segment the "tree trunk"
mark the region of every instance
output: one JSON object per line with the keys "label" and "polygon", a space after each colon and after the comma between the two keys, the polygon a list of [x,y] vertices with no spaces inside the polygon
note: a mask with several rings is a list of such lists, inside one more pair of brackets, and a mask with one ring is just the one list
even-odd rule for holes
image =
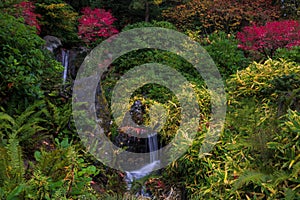
{"label": "tree trunk", "polygon": [[150,13],[149,8],[149,2],[146,0],[145,5],[145,22],[149,22]]}

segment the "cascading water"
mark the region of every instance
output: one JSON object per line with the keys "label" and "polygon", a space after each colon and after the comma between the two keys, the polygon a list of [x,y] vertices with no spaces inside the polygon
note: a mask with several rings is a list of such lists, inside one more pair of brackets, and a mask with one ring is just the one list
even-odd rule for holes
{"label": "cascading water", "polygon": [[61,60],[63,67],[64,65],[63,78],[63,85],[65,85],[67,79],[67,75],[69,64],[69,50],[62,49],[61,52],[62,59]]}
{"label": "cascading water", "polygon": [[[148,133],[147,142],[147,149],[145,149],[145,152],[148,148],[149,156],[149,163],[139,169],[132,171],[127,171],[126,174],[126,180],[128,188],[128,190],[130,190],[133,182],[136,180],[140,179],[148,175],[155,169],[160,165],[160,162],[158,154],[159,147],[158,144],[158,138],[157,133],[153,131],[153,133],[149,134]],[[130,116],[134,122],[136,124],[141,127],[143,122],[143,118],[144,110],[141,101],[138,100],[134,102],[134,103],[131,107],[130,112]],[[140,194],[143,196],[148,196],[150,195],[146,193],[142,187]],[[143,129],[142,127],[139,129]]]}
{"label": "cascading water", "polygon": [[[149,164],[146,165],[139,169],[134,171],[126,172],[126,178],[128,189],[129,190],[131,189],[132,183],[135,179],[136,180],[140,179],[150,174],[154,169],[156,167],[159,165],[160,165],[160,160],[158,160],[158,144],[157,133],[153,133],[148,135],[148,145],[150,157],[149,160]],[[141,195],[146,196],[148,196],[142,189],[141,194]]]}
{"label": "cascading water", "polygon": [[158,144],[157,133],[153,133],[153,134],[148,135],[148,144],[150,156],[150,163],[152,163],[158,160]]}

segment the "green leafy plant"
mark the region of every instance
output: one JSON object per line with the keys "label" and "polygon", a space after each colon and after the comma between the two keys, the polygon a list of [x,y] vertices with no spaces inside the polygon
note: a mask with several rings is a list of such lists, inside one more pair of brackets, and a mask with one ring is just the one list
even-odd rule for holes
{"label": "green leafy plant", "polygon": [[253,63],[249,65],[246,69],[239,71],[234,75],[227,82],[229,92],[234,98],[245,97],[259,97],[263,98],[264,93],[263,92],[272,87],[272,80],[281,76],[295,74],[299,74],[300,70],[298,65],[294,62],[283,60],[275,60],[269,59],[262,63],[253,62]]}
{"label": "green leafy plant", "polygon": [[64,42],[68,41],[69,42],[73,42],[77,41],[78,43],[78,38],[76,32],[77,19],[78,13],[69,5],[63,1],[58,1],[56,2],[49,2],[37,3],[36,6],[36,12],[38,13],[42,16],[40,22],[41,20],[41,35],[51,35],[55,36],[59,38]]}
{"label": "green leafy plant", "polygon": [[276,50],[275,54],[273,59],[279,59],[281,58],[287,60],[293,61],[299,64],[300,64],[300,46],[296,46],[289,49],[285,48],[280,48]]}
{"label": "green leafy plant", "polygon": [[[1,154],[0,157],[1,162],[0,171],[1,188],[0,193],[0,197],[4,199],[61,199],[80,198],[97,199],[95,192],[91,187],[92,176],[96,176],[98,172],[95,166],[87,164],[80,155],[79,150],[76,146],[70,144],[66,138],[60,142],[57,141],[56,147],[51,151],[47,151],[43,149],[35,152],[35,162],[24,159],[21,146],[19,144],[19,140],[16,132],[9,135],[8,140],[2,140],[0,147]],[[30,163],[28,166],[23,165],[25,161]]]}
{"label": "green leafy plant", "polygon": [[45,105],[46,109],[44,109],[43,114],[44,114],[44,118],[47,119],[47,123],[44,125],[47,126],[47,131],[56,137],[62,138],[67,137],[70,139],[74,139],[78,138],[74,134],[75,127],[74,127],[72,119],[72,114],[71,103],[69,102],[65,102],[65,104],[59,105],[57,105],[57,102],[53,102],[49,99],[47,99],[45,103]]}
{"label": "green leafy plant", "polygon": [[132,24],[130,24],[123,28],[122,31],[123,31],[129,30],[134,28],[151,27],[160,27],[169,29],[173,29],[176,30],[176,28],[172,23],[165,21],[159,21],[153,20],[149,22],[139,22]]}
{"label": "green leafy plant", "polygon": [[17,107],[20,112],[24,111],[28,105],[37,99],[43,97],[44,93],[43,91],[45,87],[50,91],[60,78],[60,72],[62,69],[62,65],[52,59],[47,51],[42,50],[44,42],[35,32],[34,28],[23,24],[21,19],[17,19],[5,13],[0,13],[0,50],[0,77],[2,81],[0,84],[0,94],[1,106],[3,106],[9,114],[13,114],[13,113]]}
{"label": "green leafy plant", "polygon": [[224,32],[220,31],[207,36],[206,38],[201,39],[200,44],[202,44],[214,61],[224,79],[228,78],[230,75],[235,73],[239,70],[244,69],[249,64],[249,60],[245,57],[243,51],[239,50],[237,46],[238,42],[232,34],[227,34]]}
{"label": "green leafy plant", "polygon": [[88,165],[80,155],[76,146],[71,144],[67,139],[63,139],[60,143],[57,139],[57,148],[49,152],[42,149],[41,151],[36,151],[35,154],[36,163],[33,170],[33,177],[28,181],[29,187],[27,196],[31,198],[45,199],[60,198],[68,199],[71,198],[96,198],[95,193],[90,185],[92,180],[91,175],[95,176],[98,172],[95,166],[91,165]]}
{"label": "green leafy plant", "polygon": [[22,153],[18,138],[17,133],[13,133],[9,134],[6,140],[3,138],[3,134],[4,133],[0,132],[2,137],[0,147],[1,154],[0,155],[1,166],[0,167],[0,182],[1,180],[0,189],[0,197],[4,199],[15,199],[19,197],[22,193],[25,187],[25,180],[24,178],[25,170]]}
{"label": "green leafy plant", "polygon": [[[234,184],[234,190],[240,193],[240,195],[244,195],[248,198],[256,198],[260,199],[264,198],[271,199],[295,199],[299,198],[299,181],[297,181],[300,173],[299,150],[299,146],[297,138],[299,138],[299,118],[299,113],[290,109],[283,119],[281,125],[282,129],[278,133],[273,135],[273,140],[267,143],[267,147],[274,152],[272,152],[272,162],[269,166],[269,171],[262,171],[254,166],[258,164],[251,165],[253,169],[245,169],[241,171],[241,174]],[[246,191],[253,187],[252,192]]]}
{"label": "green leafy plant", "polygon": [[27,108],[23,113],[18,116],[11,116],[6,113],[2,112],[0,113],[1,123],[0,121],[1,126],[0,127],[1,135],[3,139],[8,138],[12,134],[17,138],[20,144],[25,150],[25,147],[27,151],[26,153],[30,154],[30,152],[34,151],[35,146],[40,139],[47,137],[47,133],[45,127],[43,127],[45,120],[41,118],[43,110],[44,111],[43,107],[44,101],[39,101]]}

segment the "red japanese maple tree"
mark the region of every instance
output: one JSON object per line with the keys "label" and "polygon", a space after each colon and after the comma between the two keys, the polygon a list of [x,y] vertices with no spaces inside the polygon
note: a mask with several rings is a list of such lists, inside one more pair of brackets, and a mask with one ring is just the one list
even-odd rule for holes
{"label": "red japanese maple tree", "polygon": [[41,28],[38,22],[38,18],[42,17],[38,14],[34,12],[35,8],[33,2],[20,2],[20,3],[15,5],[15,8],[20,9],[20,12],[15,13],[16,17],[23,17],[25,21],[25,23],[31,26],[36,27],[37,33],[39,34],[41,30]]}
{"label": "red japanese maple tree", "polygon": [[92,9],[90,7],[86,7],[81,10],[83,15],[79,20],[78,33],[79,37],[88,42],[96,41],[99,37],[108,37],[118,33],[118,30],[112,24],[116,21],[116,17],[115,19],[110,12],[98,8]]}
{"label": "red japanese maple tree", "polygon": [[286,20],[284,21],[279,21],[269,22],[262,26],[253,25],[244,27],[242,31],[237,33],[237,38],[239,41],[239,48],[248,51],[257,51],[264,54],[266,56],[272,57],[275,52],[277,48],[289,48],[295,46],[300,46],[300,22],[292,20]]}

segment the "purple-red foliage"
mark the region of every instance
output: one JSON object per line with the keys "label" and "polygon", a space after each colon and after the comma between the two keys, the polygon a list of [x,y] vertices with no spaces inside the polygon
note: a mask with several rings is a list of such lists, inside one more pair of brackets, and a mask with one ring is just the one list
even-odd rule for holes
{"label": "purple-red foliage", "polygon": [[112,24],[116,21],[116,17],[115,19],[110,12],[98,8],[92,9],[90,7],[86,7],[81,10],[81,12],[83,15],[79,20],[78,33],[79,37],[88,42],[91,42],[96,40],[100,37],[108,37],[118,33],[118,30]]}
{"label": "purple-red foliage", "polygon": [[41,30],[41,28],[38,22],[38,18],[42,17],[40,15],[35,13],[34,10],[35,10],[35,6],[34,6],[33,2],[20,2],[20,3],[15,5],[16,8],[20,9],[20,13],[17,13],[16,16],[19,17],[23,17],[25,21],[25,23],[31,26],[37,27],[36,28],[38,34],[39,34]]}
{"label": "purple-red foliage", "polygon": [[272,57],[277,48],[290,48],[294,46],[300,46],[300,22],[292,20],[286,20],[284,21],[279,21],[269,22],[265,24],[267,25],[261,26],[253,25],[244,27],[242,31],[237,33],[237,38],[239,41],[239,48],[248,51],[257,51],[264,54],[266,56]]}

